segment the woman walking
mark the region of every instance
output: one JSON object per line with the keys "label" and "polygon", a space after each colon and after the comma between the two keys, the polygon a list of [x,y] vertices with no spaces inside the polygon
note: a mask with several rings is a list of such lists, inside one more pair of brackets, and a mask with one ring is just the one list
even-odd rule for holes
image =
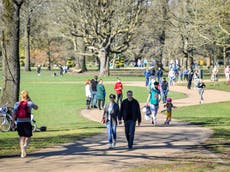
{"label": "woman walking", "polygon": [[102,110],[103,106],[104,108],[105,100],[105,93],[106,95],[105,89],[103,84],[103,80],[101,78],[99,82],[97,85],[97,90],[96,97],[98,102],[98,106],[99,110]]}
{"label": "woman walking", "polygon": [[30,142],[32,134],[31,115],[31,110],[33,109],[37,110],[38,108],[38,106],[33,103],[30,98],[29,95],[28,91],[24,90],[21,93],[21,100],[20,102],[16,102],[14,106],[13,120],[12,122],[13,128],[16,119],[17,117],[17,127],[18,135],[20,136],[19,145],[20,143],[21,155],[22,158],[26,157],[26,149],[28,146]]}
{"label": "woman walking", "polygon": [[107,134],[109,143],[109,149],[111,149],[115,147],[116,143],[116,131],[118,115],[119,111],[119,107],[117,103],[115,101],[116,96],[114,94],[110,94],[109,97],[110,100],[109,103],[107,103],[104,109],[104,111],[102,121],[104,123],[106,123],[107,130]]}

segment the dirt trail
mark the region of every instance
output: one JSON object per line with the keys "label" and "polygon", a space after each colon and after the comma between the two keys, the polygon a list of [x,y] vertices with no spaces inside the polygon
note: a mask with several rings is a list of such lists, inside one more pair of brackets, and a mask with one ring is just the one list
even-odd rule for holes
{"label": "dirt trail", "polygon": [[[66,144],[32,153],[26,158],[13,157],[0,159],[0,171],[15,171],[19,172],[32,171],[38,171],[61,172],[66,171],[70,172],[83,171],[89,172],[106,171],[122,171],[129,168],[155,162],[156,161],[165,161],[169,162],[176,158],[183,159],[193,159],[193,161],[214,161],[219,162],[221,160],[213,154],[203,148],[199,148],[200,144],[209,138],[212,133],[212,131],[206,128],[191,125],[174,119],[171,126],[167,127],[162,125],[165,118],[162,114],[158,114],[158,126],[154,127],[150,124],[152,122],[143,120],[141,127],[137,127],[134,144],[134,149],[130,151],[127,148],[127,144],[125,139],[123,126],[119,126],[117,130],[118,134],[117,144],[115,150],[108,150],[108,145],[106,135],[106,131],[102,134],[97,135],[74,143]],[[169,89],[171,90],[186,93],[187,98],[173,101],[176,106],[186,106],[199,104],[199,99],[197,91],[193,90],[187,90],[186,88],[179,86],[174,86]],[[206,90],[205,93],[205,103],[210,103],[224,101],[230,101],[230,94],[222,91]],[[99,121],[101,120],[102,111],[96,110],[82,110],[82,115],[92,120]],[[124,85],[143,86],[144,82],[130,82],[128,83],[124,83]],[[162,103],[160,107],[162,109]]]}

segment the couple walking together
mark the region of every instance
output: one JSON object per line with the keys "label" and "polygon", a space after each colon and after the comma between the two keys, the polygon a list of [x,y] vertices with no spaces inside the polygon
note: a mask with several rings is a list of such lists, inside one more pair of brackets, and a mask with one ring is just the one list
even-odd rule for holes
{"label": "couple walking together", "polygon": [[102,122],[106,123],[108,139],[109,143],[109,149],[112,149],[116,144],[116,137],[117,139],[116,132],[117,123],[122,124],[122,118],[124,121],[125,130],[125,134],[128,144],[128,148],[131,149],[133,148],[133,144],[135,131],[136,121],[138,121],[138,126],[140,126],[141,120],[141,115],[139,103],[136,99],[133,98],[133,92],[131,91],[127,91],[127,98],[121,102],[120,110],[118,105],[115,101],[116,97],[113,93],[109,95],[110,101],[106,104],[103,115]]}

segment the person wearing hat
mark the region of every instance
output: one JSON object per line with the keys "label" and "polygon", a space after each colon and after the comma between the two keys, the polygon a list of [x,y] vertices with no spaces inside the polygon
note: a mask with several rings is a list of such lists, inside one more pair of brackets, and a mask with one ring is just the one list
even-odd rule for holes
{"label": "person wearing hat", "polygon": [[114,94],[110,94],[109,97],[109,101],[106,105],[104,109],[104,111],[102,119],[102,123],[106,123],[107,131],[108,140],[109,144],[109,149],[111,149],[115,147],[116,143],[116,136],[117,120],[119,111],[119,107],[117,103],[115,102],[116,96]]}
{"label": "person wearing hat", "polygon": [[154,83],[154,87],[150,89],[149,96],[148,94],[147,103],[145,104],[150,105],[151,112],[152,116],[152,123],[155,127],[156,123],[156,116],[159,108],[160,96],[159,84],[156,80]]}
{"label": "person wearing hat", "polygon": [[21,152],[21,158],[27,157],[26,156],[26,150],[31,139],[32,134],[31,115],[31,111],[32,109],[37,110],[38,108],[38,106],[33,103],[29,96],[29,95],[28,91],[24,90],[21,93],[21,101],[15,103],[14,108],[13,115],[12,126],[14,129],[15,120],[17,120],[17,128],[18,134],[20,138],[19,141]]}

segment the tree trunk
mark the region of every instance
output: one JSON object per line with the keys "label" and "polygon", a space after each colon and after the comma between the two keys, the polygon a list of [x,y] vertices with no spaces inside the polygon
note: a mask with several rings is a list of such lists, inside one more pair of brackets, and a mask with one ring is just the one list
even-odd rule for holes
{"label": "tree trunk", "polygon": [[51,71],[51,50],[50,49],[51,41],[48,37],[48,50],[47,54],[48,58],[48,70]]}
{"label": "tree trunk", "polygon": [[76,39],[74,36],[72,39],[74,50],[74,56],[76,60],[75,61],[76,66],[75,64],[76,69],[77,68],[80,68],[80,64],[78,55],[77,54],[77,46]]}
{"label": "tree trunk", "polygon": [[109,55],[108,51],[104,48],[101,48],[99,53],[98,55],[100,62],[100,68],[99,72],[100,70],[100,75],[103,75],[108,76],[109,74],[109,70],[108,72],[109,64],[108,66],[109,60]]}
{"label": "tree trunk", "polygon": [[[80,55],[79,58],[79,63],[81,70],[81,72],[86,72],[87,71],[86,64],[85,55]],[[86,47],[83,41],[83,38],[78,38],[78,44],[79,52],[85,53]]]}
{"label": "tree trunk", "polygon": [[25,39],[24,37],[25,41],[25,71],[31,71],[30,62],[30,26],[31,20],[30,15],[27,19],[25,27]]}
{"label": "tree trunk", "polygon": [[228,65],[226,63],[226,47],[224,45],[223,50],[223,56],[224,66]]}
{"label": "tree trunk", "polygon": [[20,9],[23,2],[23,1],[17,2],[19,1],[3,1],[3,6],[4,10],[3,11],[4,20],[4,25],[2,33],[2,46],[3,68],[2,66],[3,74],[3,80],[1,94],[1,99],[0,97],[1,104],[6,104],[7,102],[7,106],[9,106],[13,107],[14,103],[18,100],[19,96],[20,84],[20,72],[19,53],[19,49],[20,17]]}

